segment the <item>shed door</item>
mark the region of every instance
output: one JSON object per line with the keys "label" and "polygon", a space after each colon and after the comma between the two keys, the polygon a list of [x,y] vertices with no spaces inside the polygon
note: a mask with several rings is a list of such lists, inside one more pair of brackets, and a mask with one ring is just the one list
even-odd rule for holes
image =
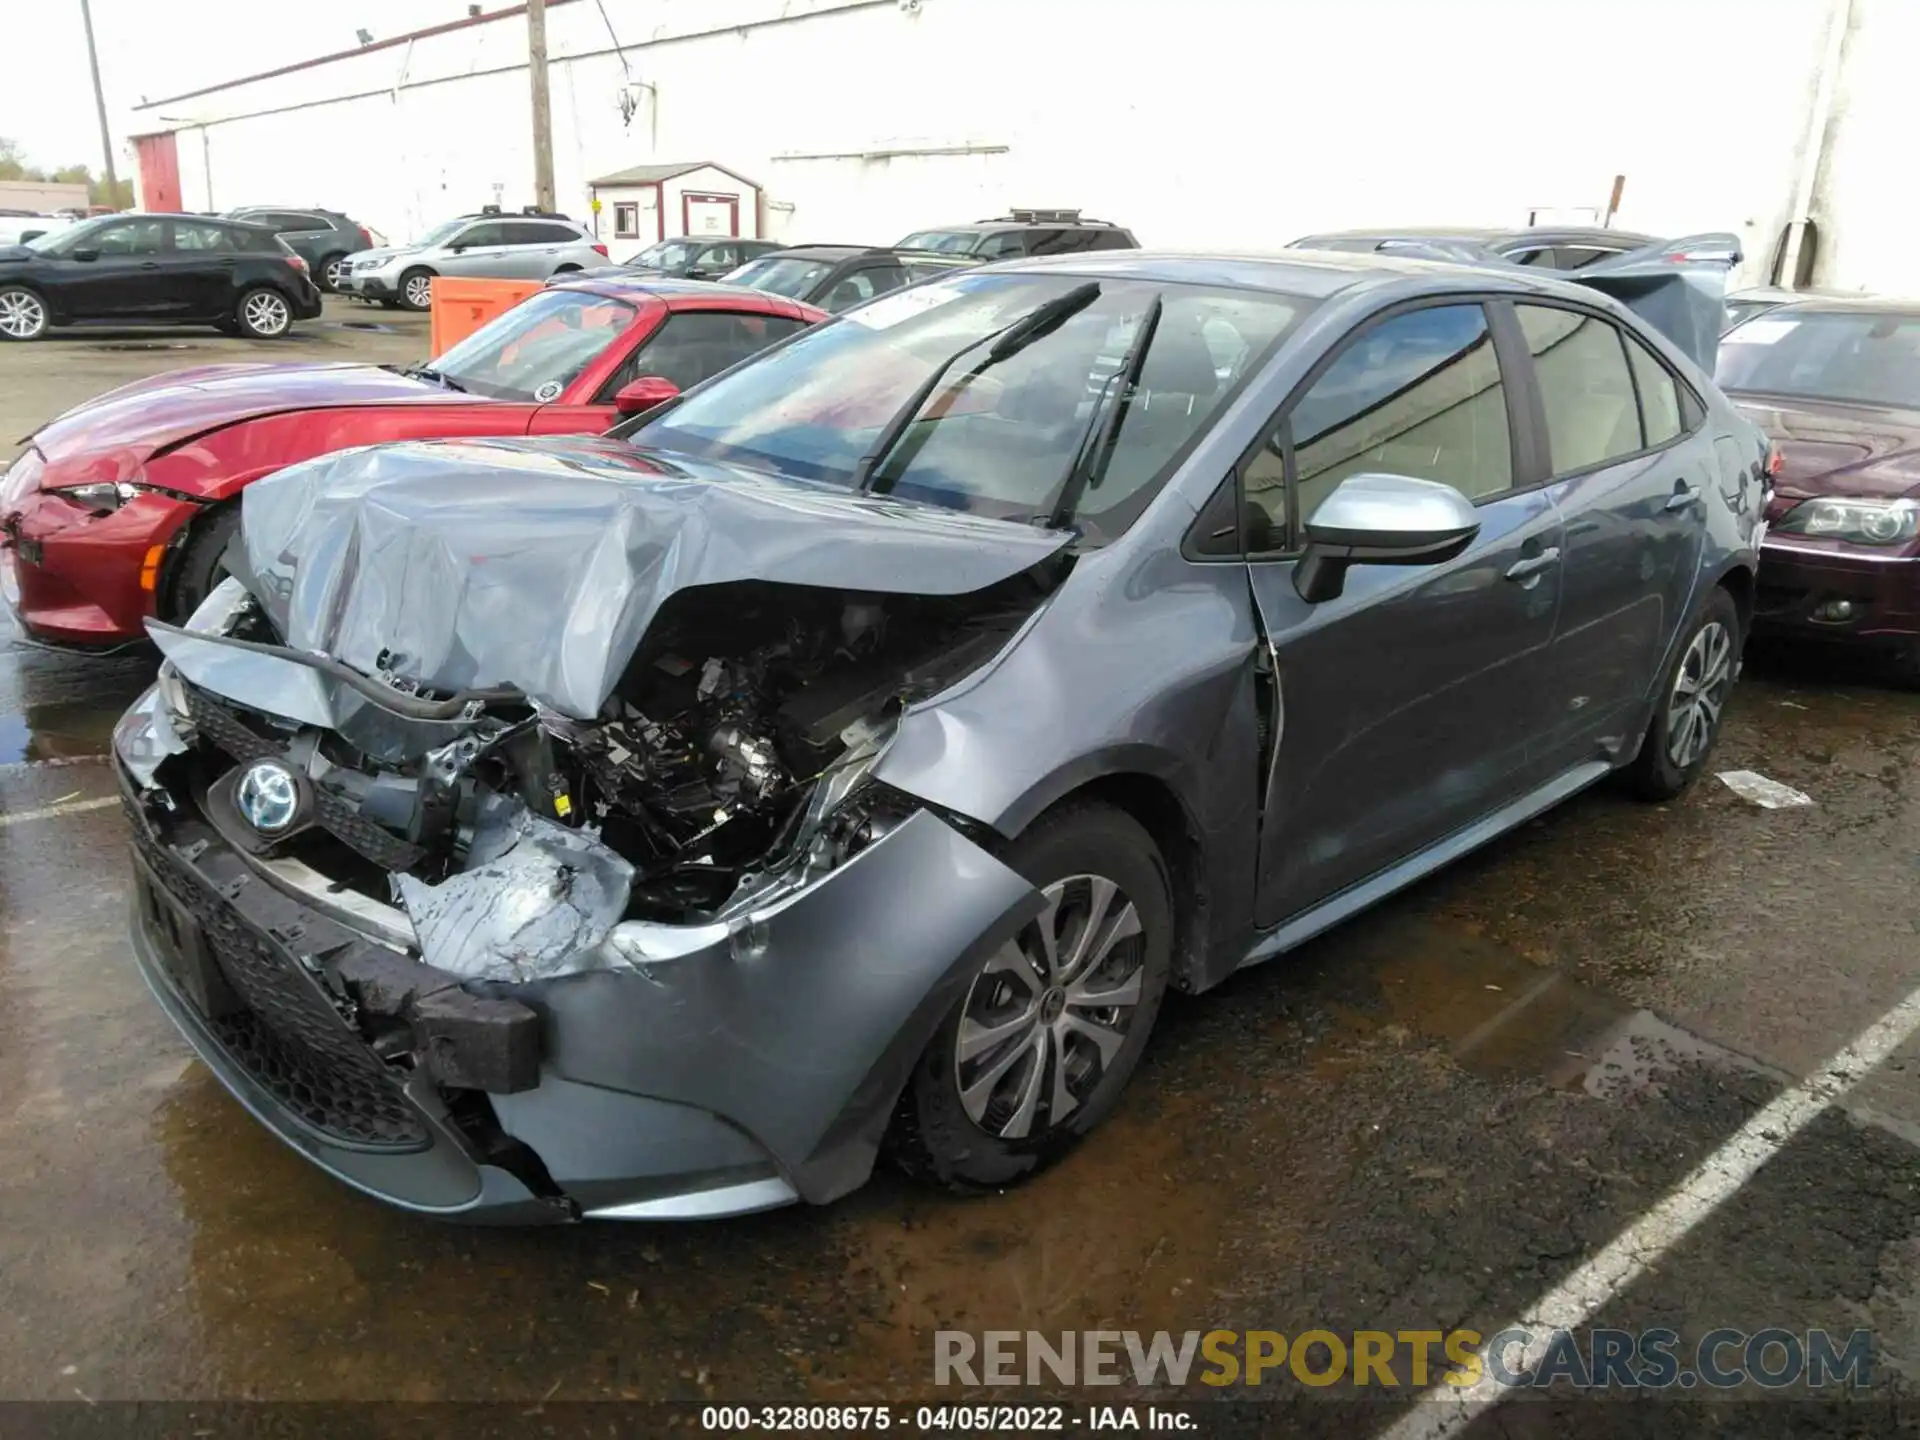
{"label": "shed door", "polygon": [[688,193],[683,194],[683,219],[685,223],[685,233],[696,236],[738,236],[739,197],[733,195]]}
{"label": "shed door", "polygon": [[160,212],[178,212],[182,207],[176,136],[170,132],[133,137],[140,177],[140,193],[144,210]]}

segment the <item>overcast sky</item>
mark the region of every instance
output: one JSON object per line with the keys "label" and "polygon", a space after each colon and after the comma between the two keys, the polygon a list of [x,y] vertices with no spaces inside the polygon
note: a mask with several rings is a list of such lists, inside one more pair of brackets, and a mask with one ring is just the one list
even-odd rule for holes
{"label": "overcast sky", "polygon": [[[356,29],[366,27],[379,39],[466,14],[466,0],[331,0],[318,6],[287,0],[91,0],[109,116],[117,141],[125,138],[128,108],[145,95],[154,99],[354,46]],[[28,52],[15,55],[0,91],[0,135],[20,141],[31,163],[49,167],[85,162],[98,173],[101,159],[78,0],[22,0],[33,5],[33,39],[15,33],[9,48]]]}

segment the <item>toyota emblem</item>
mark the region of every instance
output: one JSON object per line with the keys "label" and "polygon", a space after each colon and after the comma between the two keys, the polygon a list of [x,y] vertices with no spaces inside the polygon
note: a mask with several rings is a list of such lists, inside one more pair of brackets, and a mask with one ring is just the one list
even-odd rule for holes
{"label": "toyota emblem", "polygon": [[300,791],[295,775],[287,766],[272,760],[261,760],[249,766],[240,779],[235,794],[235,802],[243,818],[256,830],[264,835],[277,835],[285,832],[294,824],[300,809]]}

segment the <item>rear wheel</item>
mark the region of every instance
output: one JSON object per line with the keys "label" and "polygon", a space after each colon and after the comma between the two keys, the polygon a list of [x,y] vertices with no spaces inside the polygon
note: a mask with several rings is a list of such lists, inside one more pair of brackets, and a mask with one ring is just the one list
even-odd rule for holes
{"label": "rear wheel", "polygon": [[1622,774],[1628,787],[1642,798],[1659,801],[1673,798],[1689,786],[1704,769],[1720,730],[1725,706],[1737,673],[1742,640],[1738,610],[1731,595],[1717,585],[1694,615],[1667,672],[1640,753]]}
{"label": "rear wheel", "polygon": [[239,503],[233,502],[221,506],[200,517],[179,554],[165,604],[159,607],[161,619],[173,624],[184,624],[207,596],[229,573],[224,564],[224,554],[241,520]]}
{"label": "rear wheel", "polygon": [[1137,1065],[1163,1000],[1171,963],[1173,913],[1165,867],[1150,837],[1131,817],[1106,805],[1067,808],[1038,824],[1011,847],[1005,861],[1042,891],[1047,907],[997,951],[985,959],[917,1064],[896,1111],[886,1144],[897,1164],[911,1176],[965,1192],[998,1188],[1015,1183],[1051,1164],[1108,1115]]}
{"label": "rear wheel", "polygon": [[23,286],[0,286],[0,340],[27,341],[40,338],[48,327],[50,317],[45,301],[37,292]]}
{"label": "rear wheel", "polygon": [[340,281],[346,273],[347,260],[345,254],[335,254],[323,257],[318,268],[320,287],[330,293],[338,293]]}
{"label": "rear wheel", "polygon": [[422,268],[406,271],[399,281],[399,300],[406,308],[416,311],[430,310],[432,272]]}
{"label": "rear wheel", "polygon": [[236,307],[235,320],[241,333],[255,339],[275,339],[287,334],[293,319],[291,305],[283,294],[270,286],[256,286],[243,293]]}

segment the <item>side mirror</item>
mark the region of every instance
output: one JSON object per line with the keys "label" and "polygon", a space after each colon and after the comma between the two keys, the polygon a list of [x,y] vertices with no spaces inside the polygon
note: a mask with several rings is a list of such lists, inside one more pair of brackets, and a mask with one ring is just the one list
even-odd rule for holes
{"label": "side mirror", "polygon": [[463,244],[456,244],[448,247],[449,253],[457,255],[462,253],[466,250],[467,246]]}
{"label": "side mirror", "polygon": [[69,258],[79,262],[95,262],[99,257],[99,251],[94,248],[83,248],[72,251]]}
{"label": "side mirror", "polygon": [[1392,474],[1369,473],[1350,476],[1339,485],[1305,522],[1307,546],[1292,575],[1296,591],[1307,603],[1319,603],[1341,595],[1347,568],[1355,564],[1428,565],[1441,563],[1459,555],[1479,532],[1480,520],[1473,506],[1458,490],[1440,483]]}
{"label": "side mirror", "polygon": [[690,267],[685,272],[685,278],[704,280],[711,278],[713,272],[703,267]]}
{"label": "side mirror", "polygon": [[613,399],[616,412],[624,416],[639,414],[677,397],[680,393],[679,386],[664,377],[649,375],[639,377],[622,388]]}

